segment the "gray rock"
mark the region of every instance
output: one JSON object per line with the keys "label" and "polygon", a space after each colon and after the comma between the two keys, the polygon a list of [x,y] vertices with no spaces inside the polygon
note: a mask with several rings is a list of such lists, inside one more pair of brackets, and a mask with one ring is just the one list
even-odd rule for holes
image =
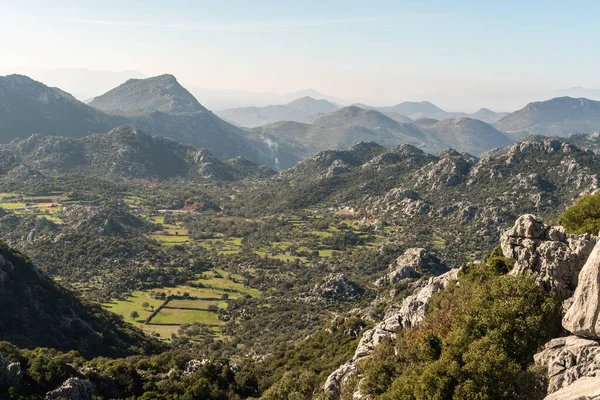
{"label": "gray rock", "polygon": [[377,286],[394,284],[404,279],[411,278],[418,278],[424,273],[430,273],[434,275],[438,275],[447,271],[448,267],[443,264],[438,258],[427,253],[426,249],[420,248],[412,248],[407,250],[393,262],[389,266],[389,273],[375,282]]}
{"label": "gray rock", "polygon": [[19,362],[9,362],[0,352],[0,389],[6,389],[12,387],[18,387],[22,384],[23,378],[21,367]]}
{"label": "gray rock", "polygon": [[337,159],[330,165],[325,175],[327,178],[336,176],[350,171],[350,168],[341,160]]}
{"label": "gray rock", "polygon": [[[432,295],[445,288],[450,280],[457,280],[459,269],[453,269],[442,275],[415,283],[413,294],[405,298],[399,307],[392,307],[386,313],[383,321],[373,328],[364,332],[352,359],[342,365],[330,375],[323,386],[324,390],[335,395],[339,395],[342,384],[352,377],[358,377],[357,368],[358,363],[368,357],[376,346],[383,340],[392,339],[404,329],[418,325],[423,319],[425,314],[427,301]],[[360,396],[359,392],[354,396]]]}
{"label": "gray rock", "polygon": [[45,399],[48,400],[57,399],[80,400],[92,400],[95,392],[95,386],[91,381],[78,378],[69,378],[58,388],[46,394]]}
{"label": "gray rock", "polygon": [[575,383],[547,396],[544,400],[600,400],[600,376],[595,377],[585,377],[578,380]]}
{"label": "gray rock", "polygon": [[563,318],[562,324],[565,329],[576,335],[596,339],[600,339],[600,244],[597,243],[579,275],[579,282],[574,294],[572,304]]}
{"label": "gray rock", "polygon": [[534,274],[539,285],[548,291],[556,292],[559,301],[564,301],[572,296],[577,286],[579,274],[597,242],[597,238],[588,234],[582,235],[565,234],[564,228],[545,225],[543,221],[530,214],[519,217],[512,228],[502,234],[500,242],[504,256],[515,259],[516,263],[510,274],[518,275],[530,272]]}
{"label": "gray rock", "polygon": [[534,356],[535,363],[547,367],[549,380],[548,393],[553,393],[567,387],[585,377],[600,377],[600,342],[575,336],[568,337],[556,338],[546,344],[544,350]]}
{"label": "gray rock", "polygon": [[358,298],[365,292],[357,285],[348,279],[344,274],[339,273],[337,274],[329,274],[322,282],[317,284],[311,289],[310,294],[311,297],[315,297],[320,300],[346,300]]}

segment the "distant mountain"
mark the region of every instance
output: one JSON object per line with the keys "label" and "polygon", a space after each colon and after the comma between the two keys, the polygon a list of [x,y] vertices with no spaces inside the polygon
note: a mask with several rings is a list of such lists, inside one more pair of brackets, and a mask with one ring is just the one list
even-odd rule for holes
{"label": "distant mountain", "polygon": [[304,124],[293,122],[281,122],[267,125],[253,130],[267,133],[281,140],[292,140],[298,142],[314,154],[318,151],[327,150],[339,150],[347,148],[357,142],[369,142],[373,141],[387,147],[393,147],[401,143],[411,143],[428,148],[432,151],[438,151],[437,142],[430,142],[429,138],[413,125],[400,123],[377,111],[367,110],[354,106],[350,106],[338,110],[332,113],[323,115],[314,119],[311,124]]}
{"label": "distant mountain", "polygon": [[122,125],[129,125],[199,148],[207,148],[220,159],[227,159],[239,156],[271,166],[292,164],[297,161],[283,145],[274,146],[248,137],[244,131],[222,120],[205,108],[170,75],[166,75],[142,80],[132,79],[91,102],[92,107],[81,102],[62,90],[48,87],[27,77],[19,75],[0,77],[0,143],[6,143],[16,138],[26,138],[33,134],[80,137],[109,130]]}
{"label": "distant mountain", "polygon": [[403,144],[410,144],[427,151],[436,154],[448,147],[453,147],[465,152],[469,152],[477,155],[494,148],[510,144],[514,140],[484,122],[467,118],[451,119],[440,121],[433,119],[422,119],[409,123],[401,123],[378,111],[362,109],[356,106],[350,106],[313,119],[310,125],[293,122],[280,122],[253,129],[253,131],[267,133],[283,141],[296,141],[313,153],[327,149],[342,150],[359,141],[374,141],[388,148]]}
{"label": "distant mountain", "polygon": [[62,90],[48,87],[25,76],[19,75],[11,75],[0,78],[0,142],[7,142],[19,137],[23,138],[35,133],[46,135],[59,135],[81,137],[96,132],[106,131],[120,123],[118,118],[114,118],[88,106]]}
{"label": "distant mountain", "polygon": [[128,117],[145,115],[157,112],[180,114],[197,113],[211,113],[202,106],[193,95],[180,85],[173,75],[161,75],[144,79],[131,79],[104,94],[93,99],[89,105],[108,114]]}
{"label": "distant mountain", "polygon": [[48,175],[71,172],[113,178],[163,178],[184,177],[192,179],[201,178],[232,181],[247,178],[264,178],[274,175],[275,171],[267,167],[247,160],[238,159],[222,162],[205,150],[197,150],[192,147],[158,136],[148,134],[129,127],[118,127],[105,134],[96,134],[79,139],[62,137],[46,137],[39,135],[34,135],[29,138],[0,146],[0,150],[5,157],[14,160],[13,165],[23,164],[28,167]]}
{"label": "distant mountain", "polygon": [[498,113],[488,109],[483,108],[474,113],[470,114],[462,112],[448,112],[427,101],[422,102],[404,102],[394,106],[386,107],[374,107],[361,104],[356,104],[356,106],[366,109],[375,110],[380,112],[400,122],[409,122],[416,119],[429,118],[440,120],[452,118],[466,118],[477,119],[487,123],[494,123],[510,113]]}
{"label": "distant mountain", "polygon": [[482,121],[487,123],[492,124],[496,122],[511,113],[505,112],[495,112],[486,108],[480,108],[477,112],[470,114],[465,115],[465,117]]}
{"label": "distant mountain", "polygon": [[52,68],[48,69],[40,68],[19,67],[8,71],[0,71],[0,74],[7,74],[16,73],[29,76],[33,79],[44,83],[49,86],[58,87],[70,93],[78,99],[85,102],[115,87],[128,79],[137,78],[145,78],[146,76],[140,72],[131,70],[121,71],[113,71],[77,68]]}
{"label": "distant mountain", "polygon": [[529,135],[564,136],[573,133],[588,133],[600,130],[600,102],[582,98],[560,97],[546,101],[530,103],[522,109],[515,112],[503,118],[494,124],[497,129],[517,137],[523,137]]}
{"label": "distant mountain", "polygon": [[[118,356],[155,350],[160,347],[157,341],[149,339],[140,331],[120,319],[116,315],[103,310],[100,306],[83,303],[74,294],[51,281],[36,268],[25,256],[11,249],[5,243],[0,243],[0,300],[3,304],[0,308],[0,340],[8,341],[22,348],[50,347],[65,351],[77,350],[87,357],[100,355],[107,356]],[[44,219],[40,224],[40,230],[44,228],[42,223],[52,224]]]}
{"label": "distant mountain", "polygon": [[224,110],[216,113],[218,116],[225,120],[240,126],[253,128],[275,122],[282,121],[309,122],[309,117],[319,114],[332,112],[340,108],[327,100],[318,100],[311,97],[302,97],[283,105],[272,105],[264,107],[247,107]]}
{"label": "distant mountain", "polygon": [[443,142],[445,146],[458,149],[462,152],[470,153],[478,155],[484,150],[490,150],[494,148],[507,146],[513,143],[514,139],[500,132],[492,126],[482,121],[469,118],[450,118],[428,125],[421,125],[421,129],[429,132]]}
{"label": "distant mountain", "polygon": [[555,96],[560,97],[569,96],[567,97],[581,98],[585,98],[593,100],[600,100],[600,89],[580,87],[572,87],[567,89],[558,90],[555,92]]}

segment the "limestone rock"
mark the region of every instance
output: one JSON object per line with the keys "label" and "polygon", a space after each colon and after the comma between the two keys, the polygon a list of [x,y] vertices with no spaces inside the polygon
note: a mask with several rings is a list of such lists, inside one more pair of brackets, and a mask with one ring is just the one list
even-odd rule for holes
{"label": "limestone rock", "polygon": [[77,378],[69,378],[58,388],[46,394],[45,399],[47,400],[58,399],[81,400],[92,400],[95,392],[95,386],[90,380]]}
{"label": "limestone rock", "polygon": [[570,387],[574,382],[578,382],[585,377],[596,377],[600,376],[600,341],[591,340],[575,336],[556,338],[547,343],[544,350],[534,356],[535,363],[539,365],[547,366],[549,380],[548,393],[552,393],[566,387]]}
{"label": "limestone rock", "polygon": [[449,270],[438,258],[432,255],[428,254],[426,250],[422,248],[412,248],[407,250],[393,262],[389,266],[389,273],[385,276],[376,281],[376,285],[380,285],[393,284],[401,280],[409,278],[418,278],[424,273],[430,273],[434,275],[439,275]]}
{"label": "limestone rock", "polygon": [[19,387],[23,380],[23,376],[20,364],[19,362],[15,362],[11,363],[0,353],[0,389],[6,389],[12,387]]}
{"label": "limestone rock", "polygon": [[544,400],[600,400],[600,375],[595,377],[585,377],[578,380],[574,383],[562,389],[547,396]]}
{"label": "limestone rock", "polygon": [[405,298],[399,307],[392,307],[386,313],[383,321],[373,328],[364,332],[352,359],[335,370],[328,378],[324,386],[324,390],[338,396],[342,385],[349,378],[357,375],[357,364],[366,358],[381,341],[393,338],[403,329],[415,326],[423,320],[425,314],[427,301],[432,295],[445,288],[450,281],[458,278],[459,269],[453,269],[442,275],[414,283],[413,294]]}
{"label": "limestone rock", "polygon": [[504,256],[515,259],[516,263],[511,273],[515,275],[530,272],[534,274],[539,285],[546,290],[555,292],[559,300],[563,301],[572,296],[578,283],[579,274],[597,242],[597,238],[588,234],[582,235],[565,234],[564,228],[548,226],[535,216],[528,214],[518,218],[514,226],[502,235],[500,242]]}
{"label": "limestone rock", "polygon": [[323,282],[317,284],[311,289],[310,294],[311,297],[315,297],[321,300],[346,300],[359,298],[363,294],[364,290],[350,280],[344,275],[344,274],[338,273],[340,274],[331,274],[326,277]]}
{"label": "limestone rock", "polygon": [[336,176],[350,171],[350,168],[341,160],[337,159],[330,165],[325,175],[327,178]]}
{"label": "limestone rock", "polygon": [[597,243],[579,275],[579,282],[574,294],[572,304],[565,315],[562,322],[564,328],[576,335],[597,339],[600,339],[600,244]]}

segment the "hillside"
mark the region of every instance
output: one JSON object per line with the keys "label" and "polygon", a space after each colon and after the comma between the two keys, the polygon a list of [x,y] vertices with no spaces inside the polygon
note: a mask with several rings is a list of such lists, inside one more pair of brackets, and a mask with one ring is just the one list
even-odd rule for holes
{"label": "hillside", "polygon": [[504,147],[510,145],[515,140],[500,132],[490,125],[479,120],[468,118],[454,118],[452,119],[447,119],[428,125],[421,121],[421,128],[437,138],[447,147],[458,149],[461,151],[478,155],[482,153],[484,149],[489,150],[498,147]]}
{"label": "hillside", "polygon": [[329,101],[321,99],[318,100],[307,96],[295,100],[289,103],[282,105],[271,105],[263,107],[246,107],[230,109],[217,112],[219,117],[238,126],[252,128],[280,121],[309,122],[310,117],[318,114],[329,113],[338,109],[339,107]]}
{"label": "hillside", "polygon": [[269,168],[249,161],[229,163],[220,161],[206,150],[197,150],[192,147],[158,136],[145,133],[129,127],[118,127],[105,134],[97,134],[78,139],[61,137],[34,135],[29,138],[0,146],[0,150],[5,156],[13,160],[12,165],[22,164],[46,174],[51,175],[74,173],[111,178],[171,178],[178,177],[194,179],[201,178],[220,180],[238,180],[246,177],[265,178],[276,173]]}
{"label": "hillside", "polygon": [[240,156],[270,166],[294,164],[298,159],[282,144],[273,144],[247,137],[245,132],[223,121],[206,109],[170,75],[144,79],[133,79],[97,98],[92,103],[96,108],[88,106],[59,89],[48,87],[25,76],[12,75],[0,78],[0,142],[7,143],[16,138],[24,139],[34,134],[49,136],[83,137],[95,133],[106,132],[111,129],[123,125],[127,125],[199,148],[207,148],[221,160]]}
{"label": "hillside", "polygon": [[519,137],[530,135],[563,136],[573,133],[589,133],[600,130],[600,101],[595,101],[582,98],[560,97],[545,101],[530,103],[523,108],[503,118],[494,124],[495,128],[506,133]]}
{"label": "hillside", "polygon": [[505,146],[513,142],[513,139],[503,134],[484,122],[466,118],[450,119],[439,121],[432,119],[421,119],[410,122],[400,122],[379,111],[362,109],[356,106],[349,106],[328,114],[317,116],[308,124],[292,122],[280,122],[253,129],[252,132],[268,134],[282,141],[296,142],[308,149],[308,155],[328,149],[342,150],[359,141],[373,141],[388,148],[392,148],[401,144],[411,144],[435,155],[446,148],[452,147],[462,151],[478,155],[497,147]]}
{"label": "hillside", "polygon": [[0,296],[3,306],[0,310],[0,340],[9,341],[21,347],[32,348],[40,346],[51,347],[67,351],[74,349],[86,356],[120,356],[140,352],[151,352],[160,348],[157,343],[145,337],[141,332],[119,320],[116,315],[104,311],[97,305],[84,304],[72,293],[49,280],[23,255],[10,249],[4,244],[0,244]]}
{"label": "hillside", "polygon": [[34,133],[45,135],[58,135],[80,137],[93,133],[106,131],[122,122],[117,118],[111,117],[90,107],[57,88],[50,88],[23,75],[8,75],[0,78],[0,142],[7,143],[16,138],[25,138]]}

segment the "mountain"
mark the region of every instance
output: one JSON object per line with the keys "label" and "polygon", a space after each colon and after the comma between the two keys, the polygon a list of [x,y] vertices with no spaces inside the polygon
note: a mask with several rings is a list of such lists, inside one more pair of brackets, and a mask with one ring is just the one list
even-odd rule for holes
{"label": "mountain", "polygon": [[511,113],[505,112],[495,112],[486,108],[480,108],[477,112],[470,114],[464,115],[467,117],[472,119],[476,119],[487,123],[492,124],[496,122]]}
{"label": "mountain", "polygon": [[280,122],[253,129],[253,131],[271,135],[282,141],[295,141],[313,153],[330,149],[341,150],[361,141],[374,141],[388,148],[392,148],[401,144],[411,144],[432,153],[438,153],[444,149],[450,147],[478,155],[493,148],[505,146],[515,141],[482,121],[466,118],[447,119],[442,121],[431,119],[420,119],[413,122],[401,123],[378,111],[363,109],[356,106],[349,106],[330,113],[313,118],[309,125],[295,122]]}
{"label": "mountain", "polygon": [[376,142],[386,147],[393,147],[401,143],[411,143],[435,151],[439,151],[438,142],[429,138],[413,125],[400,123],[377,111],[362,109],[356,106],[350,106],[338,110],[334,112],[316,117],[308,124],[293,122],[280,122],[253,129],[254,132],[261,132],[272,135],[280,140],[296,141],[306,148],[313,154],[318,151],[331,149],[336,150],[344,149],[358,142]]}
{"label": "mountain", "polygon": [[125,126],[116,128],[105,134],[95,134],[80,139],[63,137],[46,137],[39,135],[34,135],[26,139],[14,141],[9,144],[0,145],[0,151],[6,158],[15,160],[13,165],[22,164],[48,175],[54,175],[64,173],[78,173],[86,175],[114,178],[169,178],[180,177],[193,179],[202,178],[217,180],[236,180],[248,177],[255,178],[266,178],[276,173],[272,169],[247,160],[237,159],[227,162],[220,161],[206,150],[199,150],[159,136],[148,134],[130,127]]}
{"label": "mountain", "polygon": [[173,75],[162,75],[144,79],[131,79],[104,94],[93,99],[89,105],[108,114],[128,117],[133,116],[147,115],[156,112],[179,114],[200,113],[209,113],[209,111],[200,104],[193,95],[180,85]]}
{"label": "mountain", "polygon": [[60,135],[76,137],[81,137],[92,133],[106,131],[119,123],[119,119],[107,115],[86,105],[60,89],[48,87],[28,77],[20,75],[11,75],[0,78],[0,141],[5,143],[19,137],[23,138],[35,133],[46,135]]}
{"label": "mountain", "polygon": [[8,71],[0,71],[1,74],[17,73],[28,76],[35,80],[42,82],[49,86],[58,87],[74,96],[78,99],[85,102],[115,87],[126,80],[133,78],[145,78],[145,75],[137,71],[132,70],[120,71],[113,71],[78,68],[52,68],[48,69],[40,68],[19,67]]}
{"label": "mountain", "polygon": [[160,135],[197,148],[206,148],[219,159],[227,159],[239,156],[268,165],[277,165],[276,159],[281,158],[273,148],[261,141],[253,141],[246,137],[242,130],[222,120],[204,107],[171,75],[162,75],[141,80],[131,79],[118,87],[94,99],[89,105],[109,114],[127,117],[127,124],[148,132]]}
{"label": "mountain", "polygon": [[523,108],[503,118],[494,124],[495,128],[506,133],[519,137],[530,135],[561,136],[566,136],[571,133],[589,133],[600,130],[600,101],[595,101],[582,98],[560,97],[545,101],[530,103]]}
{"label": "mountain", "polygon": [[116,315],[105,311],[98,305],[93,306],[80,301],[74,294],[48,279],[23,255],[11,249],[5,243],[0,243],[0,300],[3,305],[0,309],[0,340],[8,341],[21,347],[30,348],[42,346],[55,348],[66,351],[77,350],[86,356],[102,355],[107,356],[120,356],[140,352],[151,352],[161,347],[157,343],[145,337],[142,332],[119,319]]}
{"label": "mountain", "polygon": [[220,159],[227,159],[239,156],[271,166],[293,164],[298,160],[282,145],[276,147],[262,141],[247,137],[244,131],[220,119],[204,107],[169,74],[144,80],[132,79],[91,102],[94,107],[84,104],[62,90],[48,87],[27,77],[19,75],[0,77],[0,142],[6,143],[16,138],[26,138],[33,134],[79,137],[109,130],[122,125],[128,125],[200,148],[207,148]]}
{"label": "mountain", "polygon": [[585,98],[593,100],[600,100],[600,89],[580,87],[571,87],[569,88],[555,91],[555,97],[563,97],[565,96],[577,98]]}
{"label": "mountain", "polygon": [[326,100],[318,100],[307,96],[295,100],[289,103],[282,105],[272,105],[264,107],[247,107],[224,110],[216,113],[219,117],[236,125],[250,128],[265,125],[274,122],[283,121],[308,122],[310,117],[317,114],[328,113],[336,110],[340,107]]}
{"label": "mountain", "polygon": [[484,149],[490,150],[494,148],[507,146],[513,143],[514,139],[500,132],[492,126],[480,120],[468,118],[450,118],[426,126],[421,119],[421,129],[430,133],[444,143],[445,147],[450,147],[458,149],[463,152],[477,154],[481,154]]}

